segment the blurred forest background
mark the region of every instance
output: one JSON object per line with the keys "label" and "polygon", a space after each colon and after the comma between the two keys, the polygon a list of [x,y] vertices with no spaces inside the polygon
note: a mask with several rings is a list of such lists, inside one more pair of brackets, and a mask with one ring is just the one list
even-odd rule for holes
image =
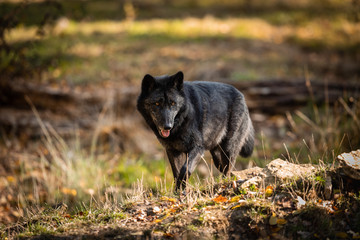
{"label": "blurred forest background", "polygon": [[[140,0],[34,1],[1,0],[0,8],[0,224],[8,224],[27,214],[27,207],[52,205],[64,202],[71,206],[87,203],[92,199],[100,201],[109,194],[115,199],[120,199],[132,191],[132,185],[138,183],[157,191],[165,191],[172,188],[172,174],[167,162],[165,153],[136,110],[136,102],[142,78],[147,73],[155,75],[172,74],[180,70],[184,72],[186,80],[222,81],[232,84],[245,93],[256,130],[256,150],[249,160],[238,159],[238,170],[253,165],[263,166],[269,161],[278,157],[297,162],[332,162],[338,153],[360,148],[360,2],[356,0],[268,0],[222,0]],[[192,178],[193,182],[200,181],[216,170],[202,162]],[[211,157],[205,156],[206,161],[211,164]]]}

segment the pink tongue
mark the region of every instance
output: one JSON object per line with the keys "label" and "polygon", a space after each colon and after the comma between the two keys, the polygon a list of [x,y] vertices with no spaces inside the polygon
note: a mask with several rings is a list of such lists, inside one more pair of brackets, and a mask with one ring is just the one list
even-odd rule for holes
{"label": "pink tongue", "polygon": [[161,133],[164,138],[167,138],[170,134],[170,130],[161,130]]}

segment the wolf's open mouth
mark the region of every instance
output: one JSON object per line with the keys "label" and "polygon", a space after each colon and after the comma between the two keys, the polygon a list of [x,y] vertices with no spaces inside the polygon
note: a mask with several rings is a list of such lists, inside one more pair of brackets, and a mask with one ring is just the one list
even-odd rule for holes
{"label": "wolf's open mouth", "polygon": [[165,130],[161,129],[160,132],[162,137],[166,138],[169,137],[170,133],[170,130]]}

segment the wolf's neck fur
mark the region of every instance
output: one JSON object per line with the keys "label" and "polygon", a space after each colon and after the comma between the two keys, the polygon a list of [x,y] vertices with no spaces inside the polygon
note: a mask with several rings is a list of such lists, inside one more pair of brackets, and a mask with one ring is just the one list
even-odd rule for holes
{"label": "wolf's neck fur", "polygon": [[186,101],[183,106],[180,110],[175,118],[175,120],[177,123],[175,124],[176,128],[174,129],[176,134],[177,131],[179,127],[180,128],[184,125],[182,124],[187,124],[192,119],[189,119],[189,112],[190,114],[193,110],[191,104],[190,104]]}

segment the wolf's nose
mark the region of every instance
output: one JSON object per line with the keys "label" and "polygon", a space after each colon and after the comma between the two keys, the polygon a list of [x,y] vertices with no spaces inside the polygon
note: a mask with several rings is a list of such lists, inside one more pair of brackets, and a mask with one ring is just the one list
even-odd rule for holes
{"label": "wolf's nose", "polygon": [[164,129],[165,130],[171,130],[172,126],[172,124],[165,124]]}

